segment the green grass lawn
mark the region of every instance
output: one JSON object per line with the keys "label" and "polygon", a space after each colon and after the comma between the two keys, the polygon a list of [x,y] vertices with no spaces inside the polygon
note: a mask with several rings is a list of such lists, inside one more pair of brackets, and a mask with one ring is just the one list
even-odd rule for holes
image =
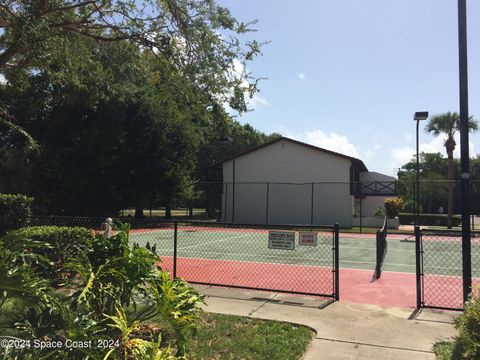
{"label": "green grass lawn", "polygon": [[[265,359],[288,360],[300,359],[305,352],[311,340],[315,334],[312,330],[306,327],[282,322],[256,319],[245,317],[201,312],[197,321],[196,331],[191,331],[187,336],[187,353],[190,359]],[[22,300],[15,302],[7,301],[0,314],[0,334],[4,336],[19,336],[12,326],[12,315],[21,308]],[[160,331],[164,343],[168,344],[173,338],[170,327],[159,318],[154,318],[150,322],[145,335],[147,339],[153,334],[149,332],[153,329],[153,333]]]}
{"label": "green grass lawn", "polygon": [[288,360],[300,359],[314,335],[313,331],[306,327],[280,322],[255,319],[245,317],[207,313],[203,313],[198,321],[198,332],[189,338],[189,356],[193,359],[264,359]]}

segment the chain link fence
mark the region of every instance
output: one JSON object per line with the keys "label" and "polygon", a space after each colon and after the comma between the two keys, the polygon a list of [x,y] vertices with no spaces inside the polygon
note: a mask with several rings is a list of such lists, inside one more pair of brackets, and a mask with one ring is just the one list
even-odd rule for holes
{"label": "chain link fence", "polygon": [[[182,278],[191,283],[208,285],[271,291],[328,297],[339,300],[339,270],[338,253],[339,231],[337,226],[268,225],[236,224],[189,221],[163,221],[147,219],[124,218],[124,222],[130,222],[131,229],[129,239],[132,246],[136,244],[150,248],[159,255],[160,266],[165,270],[169,270],[174,277]],[[104,231],[106,220],[101,218],[43,216],[32,218],[30,225],[82,226],[98,231]]]}
{"label": "chain link fence", "polygon": [[[460,231],[448,230],[431,230],[423,229],[418,232],[419,236],[419,255],[418,260],[420,265],[418,270],[417,279],[420,288],[419,307],[462,310],[464,305],[464,290],[463,267],[462,234]],[[480,284],[480,232],[471,232],[472,286]]]}

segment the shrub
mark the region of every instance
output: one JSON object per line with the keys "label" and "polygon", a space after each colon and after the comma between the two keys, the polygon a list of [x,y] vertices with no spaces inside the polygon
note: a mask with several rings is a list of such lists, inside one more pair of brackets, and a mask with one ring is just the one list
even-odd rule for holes
{"label": "shrub", "polygon": [[16,195],[0,194],[0,236],[11,230],[17,229],[26,226],[31,216],[31,211],[30,206],[33,201],[33,198],[23,195]]}
{"label": "shrub", "polygon": [[[420,214],[418,219],[419,225],[428,226],[447,226],[447,214]],[[410,224],[414,224],[415,214],[409,213],[399,213],[399,220],[402,225]],[[459,226],[461,222],[461,216],[452,216],[452,226]]]}
{"label": "shrub", "polygon": [[[109,340],[110,348],[88,348],[26,349],[21,359],[86,359],[160,359],[185,360],[185,336],[194,326],[203,298],[196,290],[182,280],[172,279],[169,273],[161,270],[158,265],[159,259],[155,253],[138,245],[130,246],[128,234],[129,225],[116,224],[114,236],[107,239],[98,233],[93,237],[87,229],[46,227],[28,228],[15,231],[0,239],[0,289],[9,289],[0,293],[0,310],[5,303],[20,299],[24,302],[23,306],[12,309],[12,321],[2,326],[13,336],[32,341],[41,337],[55,341],[97,339]],[[31,259],[43,257],[32,252],[25,255],[24,249],[14,247],[23,242],[41,242],[35,234],[49,234],[53,231],[71,230],[69,238],[73,238],[76,233],[80,242],[86,236],[86,247],[66,263],[64,268],[72,272],[74,276],[63,289],[53,288],[44,273],[30,270]],[[45,246],[46,251],[64,251],[56,248],[61,246],[59,241],[55,242],[50,238],[52,245]],[[0,349],[0,358],[10,359],[4,349]],[[160,327],[150,323],[155,319],[161,319]],[[163,334],[173,335],[164,341]],[[10,240],[8,249],[5,240]]]}
{"label": "shrub", "polygon": [[455,326],[459,333],[459,335],[454,340],[452,348],[452,358],[465,359],[480,359],[480,305],[479,286],[474,291],[474,293],[470,299],[465,305],[465,309],[462,315],[455,321]]}
{"label": "shrub", "polygon": [[386,198],[384,201],[384,205],[386,212],[388,218],[394,218],[398,216],[401,210],[403,210],[404,206],[404,201],[400,198]]}
{"label": "shrub", "polygon": [[10,250],[20,252],[26,252],[44,257],[48,260],[33,267],[35,271],[39,271],[45,277],[56,283],[61,278],[62,272],[62,268],[67,260],[76,257],[86,249],[93,236],[90,230],[82,227],[37,226],[35,227],[27,227],[15,230],[10,232],[1,239],[5,248]]}

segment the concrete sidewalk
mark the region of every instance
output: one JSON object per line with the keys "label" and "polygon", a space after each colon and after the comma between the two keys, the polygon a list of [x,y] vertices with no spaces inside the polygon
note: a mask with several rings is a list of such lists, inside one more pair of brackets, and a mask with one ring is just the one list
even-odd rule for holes
{"label": "concrete sidewalk", "polygon": [[305,325],[315,330],[316,334],[304,358],[310,360],[327,359],[347,359],[418,360],[435,359],[432,349],[433,343],[457,335],[453,325],[453,319],[460,314],[455,312],[424,310],[417,314],[411,308],[386,308],[377,306],[336,302],[311,297],[293,296],[276,293],[197,286],[199,290],[207,296],[205,310],[211,312],[282,321]]}

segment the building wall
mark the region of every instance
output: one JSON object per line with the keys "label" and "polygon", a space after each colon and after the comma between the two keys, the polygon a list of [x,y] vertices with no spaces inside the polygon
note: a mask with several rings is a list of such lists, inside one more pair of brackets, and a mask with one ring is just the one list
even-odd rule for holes
{"label": "building wall", "polygon": [[[332,224],[337,222],[342,226],[351,226],[352,206],[352,200],[349,181],[351,164],[350,160],[318,151],[293,143],[283,140],[235,159],[235,222],[240,223],[299,224]],[[233,160],[223,163],[224,189],[222,207],[225,222],[233,222],[232,209],[233,187]]]}

